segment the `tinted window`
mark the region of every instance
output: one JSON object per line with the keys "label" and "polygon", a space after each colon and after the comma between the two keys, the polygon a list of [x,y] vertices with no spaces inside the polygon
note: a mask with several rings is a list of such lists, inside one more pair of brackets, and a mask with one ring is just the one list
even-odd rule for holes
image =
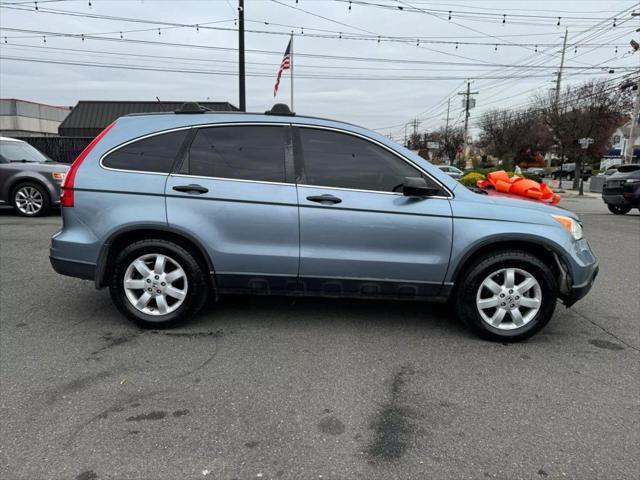
{"label": "tinted window", "polygon": [[190,149],[187,170],[191,175],[260,181],[285,182],[285,136],[287,129],[283,127],[273,126],[230,126],[205,128],[198,131]]}
{"label": "tinted window", "polygon": [[421,176],[420,172],[393,154],[371,142],[355,136],[324,130],[299,128],[302,146],[306,179],[305,184],[314,185],[390,192],[397,186],[402,183],[406,177],[416,177]]}
{"label": "tinted window", "polygon": [[166,173],[170,172],[171,168],[181,146],[187,134],[188,130],[182,130],[153,136],[136,141],[120,148],[107,156],[103,161],[105,167],[129,170]]}

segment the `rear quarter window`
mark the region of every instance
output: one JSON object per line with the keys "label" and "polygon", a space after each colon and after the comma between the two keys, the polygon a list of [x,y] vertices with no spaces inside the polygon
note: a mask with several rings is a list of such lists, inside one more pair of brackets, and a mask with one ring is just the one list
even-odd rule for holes
{"label": "rear quarter window", "polygon": [[138,140],[132,142],[111,152],[103,159],[102,163],[105,167],[114,169],[160,173],[169,173],[184,141],[189,130],[180,130],[151,136]]}

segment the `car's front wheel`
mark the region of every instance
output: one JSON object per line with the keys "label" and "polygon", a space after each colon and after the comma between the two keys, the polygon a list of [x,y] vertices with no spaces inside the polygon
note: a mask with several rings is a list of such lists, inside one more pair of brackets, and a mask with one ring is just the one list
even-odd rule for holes
{"label": "car's front wheel", "polygon": [[527,252],[515,250],[497,251],[480,258],[466,269],[461,276],[462,284],[457,288],[456,299],[456,308],[458,316],[477,333],[484,338],[495,341],[510,342],[519,341],[530,337],[543,328],[550,320],[555,310],[558,292],[557,282],[551,269],[537,257]]}
{"label": "car's front wheel", "polygon": [[122,250],[115,259],[109,284],[112,300],[121,312],[144,328],[166,328],[193,317],[205,303],[208,292],[208,285],[203,269],[194,256],[182,246],[163,239],[145,239],[131,244]]}
{"label": "car's front wheel", "polygon": [[627,213],[631,210],[632,207],[630,206],[619,205],[607,204],[607,206],[610,212],[617,215],[623,215]]}
{"label": "car's front wheel", "polygon": [[31,217],[44,215],[50,210],[50,202],[49,197],[45,189],[39,184],[32,182],[28,182],[17,185],[13,190],[12,199],[14,209],[19,215]]}

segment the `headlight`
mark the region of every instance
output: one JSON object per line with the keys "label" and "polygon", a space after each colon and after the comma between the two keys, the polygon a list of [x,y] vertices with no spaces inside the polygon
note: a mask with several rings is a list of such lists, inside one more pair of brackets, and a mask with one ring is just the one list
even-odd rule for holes
{"label": "headlight", "polygon": [[629,178],[631,179],[626,179],[625,183],[629,184],[630,183],[640,183],[640,178]]}
{"label": "headlight", "polygon": [[66,175],[66,172],[52,172],[52,178],[57,182],[62,183]]}
{"label": "headlight", "polygon": [[583,230],[581,224],[577,221],[569,217],[560,215],[552,215],[553,218],[558,222],[572,235],[575,240],[580,240],[583,236]]}

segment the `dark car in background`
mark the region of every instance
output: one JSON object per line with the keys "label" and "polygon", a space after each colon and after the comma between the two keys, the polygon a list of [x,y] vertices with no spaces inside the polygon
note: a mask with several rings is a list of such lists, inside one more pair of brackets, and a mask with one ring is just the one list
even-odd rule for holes
{"label": "dark car in background", "polygon": [[[568,180],[573,180],[576,176],[576,163],[564,163],[563,165],[555,170],[551,173],[551,177],[555,180],[557,180],[561,177]],[[588,180],[592,174],[592,167],[588,165],[583,165],[583,170],[582,175],[584,180]]]}
{"label": "dark car in background", "polygon": [[56,163],[26,142],[12,138],[0,137],[0,205],[8,204],[14,207],[15,211],[20,215],[31,217],[46,214],[52,206],[59,206],[60,186],[69,168],[68,165]]}
{"label": "dark car in background", "polygon": [[620,215],[628,213],[633,208],[638,208],[640,211],[640,164],[629,164],[618,167],[617,172],[609,175],[604,184],[602,193],[602,197],[608,208],[612,213]]}

